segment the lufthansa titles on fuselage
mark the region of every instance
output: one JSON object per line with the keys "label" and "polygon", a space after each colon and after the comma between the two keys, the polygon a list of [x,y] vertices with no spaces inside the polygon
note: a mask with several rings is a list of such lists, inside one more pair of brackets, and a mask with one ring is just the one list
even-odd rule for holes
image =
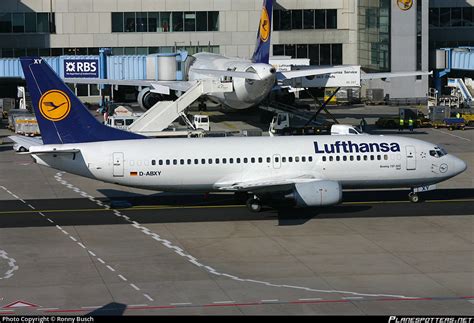
{"label": "lufthansa titles on fuselage", "polygon": [[354,143],[351,141],[337,141],[331,144],[326,144],[326,143],[321,146],[316,140],[314,144],[315,153],[318,154],[351,153],[356,153],[391,152],[400,152],[401,150],[399,143]]}

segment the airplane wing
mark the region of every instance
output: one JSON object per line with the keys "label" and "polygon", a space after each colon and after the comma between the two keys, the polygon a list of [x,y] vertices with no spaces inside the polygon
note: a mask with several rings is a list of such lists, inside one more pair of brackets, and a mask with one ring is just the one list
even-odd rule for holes
{"label": "airplane wing", "polygon": [[195,84],[195,81],[166,81],[144,80],[120,80],[104,79],[82,78],[68,78],[63,80],[65,83],[84,84],[101,84],[119,86],[119,85],[126,86],[148,87],[152,87],[152,92],[169,95],[171,90],[185,92]]}
{"label": "airplane wing", "polygon": [[231,183],[230,182],[224,183],[220,183],[216,184],[217,188],[222,191],[245,192],[274,192],[288,190],[293,188],[295,184],[300,183],[305,183],[312,182],[321,180],[311,175],[302,175],[289,178],[277,177],[257,179],[259,180],[242,181]]}
{"label": "airplane wing", "polygon": [[257,73],[251,72],[244,72],[229,70],[206,69],[200,69],[194,68],[191,70],[195,73],[206,75],[211,75],[220,77],[225,76],[237,78],[242,78],[256,80],[261,80],[261,79]]}
{"label": "airplane wing", "polygon": [[295,78],[299,78],[309,76],[313,76],[327,74],[340,72],[344,72],[348,68],[346,67],[324,67],[320,68],[315,68],[296,70],[287,71],[283,71],[277,72],[277,79],[278,81],[282,81]]}
{"label": "airplane wing", "polygon": [[403,72],[383,73],[361,73],[361,80],[365,80],[382,79],[389,78],[402,77],[419,76],[432,75],[433,73],[432,71],[428,72],[429,71],[419,71],[417,72]]}

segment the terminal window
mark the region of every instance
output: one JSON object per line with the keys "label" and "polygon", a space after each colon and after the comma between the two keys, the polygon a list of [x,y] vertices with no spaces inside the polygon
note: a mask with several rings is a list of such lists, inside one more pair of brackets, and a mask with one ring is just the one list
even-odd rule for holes
{"label": "terminal window", "polygon": [[219,11],[195,11],[183,12],[112,12],[112,32],[157,32],[208,31],[218,31],[219,23],[218,24]]}
{"label": "terminal window", "polygon": [[309,29],[337,29],[337,9],[307,9],[305,10],[273,10],[273,30],[277,31]]}

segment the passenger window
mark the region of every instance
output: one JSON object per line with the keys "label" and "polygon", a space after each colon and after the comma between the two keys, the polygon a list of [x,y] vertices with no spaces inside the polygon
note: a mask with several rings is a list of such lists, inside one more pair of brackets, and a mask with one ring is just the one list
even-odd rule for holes
{"label": "passenger window", "polygon": [[347,161],[347,156],[343,156],[343,161]]}
{"label": "passenger window", "polygon": [[354,161],[354,156],[351,155],[350,157],[350,161]]}
{"label": "passenger window", "polygon": [[271,163],[271,158],[269,157],[266,158],[267,163]]}
{"label": "passenger window", "polygon": [[259,157],[258,160],[259,163],[263,163],[263,158],[261,157]]}
{"label": "passenger window", "polygon": [[357,161],[361,161],[361,156],[359,155],[356,157]]}
{"label": "passenger window", "polygon": [[185,164],[185,160],[184,159],[180,159],[180,164],[183,165]]}
{"label": "passenger window", "polygon": [[288,161],[291,162],[293,162],[293,157],[288,157]]}
{"label": "passenger window", "polygon": [[159,165],[163,165],[163,160],[159,160]]}
{"label": "passenger window", "polygon": [[216,164],[219,164],[220,160],[219,162],[219,158],[216,158],[215,161]]}
{"label": "passenger window", "polygon": [[302,162],[306,162],[306,157],[304,156],[301,157]]}
{"label": "passenger window", "polygon": [[248,163],[248,158],[244,158],[243,161],[244,163]]}
{"label": "passenger window", "polygon": [[377,160],[381,160],[381,155],[377,155]]}
{"label": "passenger window", "polygon": [[206,160],[205,159],[201,159],[201,164],[204,164],[202,165],[206,164]]}
{"label": "passenger window", "polygon": [[155,166],[156,165],[156,161],[154,160],[152,160],[151,163],[151,165]]}
{"label": "passenger window", "polygon": [[223,164],[226,164],[227,161],[226,158],[223,158],[222,161]]}
{"label": "passenger window", "polygon": [[239,158],[237,158],[236,161],[239,165],[241,163],[241,159]]}
{"label": "passenger window", "polygon": [[170,160],[166,160],[166,165],[170,165]]}
{"label": "passenger window", "polygon": [[210,157],[208,160],[209,165],[210,164],[214,163],[213,162],[213,161]]}
{"label": "passenger window", "polygon": [[194,159],[194,163],[195,165],[199,164],[199,160],[198,159]]}
{"label": "passenger window", "polygon": [[329,159],[329,161],[333,161],[333,156],[330,156]]}
{"label": "passenger window", "polygon": [[286,157],[282,157],[282,162],[285,163],[286,163],[287,159],[286,161]]}
{"label": "passenger window", "polygon": [[326,156],[323,156],[322,159],[323,162],[326,162]]}
{"label": "passenger window", "polygon": [[370,158],[371,161],[375,160],[375,156],[373,155],[371,155]]}
{"label": "passenger window", "polygon": [[366,155],[363,156],[364,161],[367,161],[368,160],[368,156]]}
{"label": "passenger window", "polygon": [[384,160],[388,160],[389,159],[388,155],[384,155]]}
{"label": "passenger window", "polygon": [[251,163],[255,163],[255,158],[253,156],[251,159]]}
{"label": "passenger window", "polygon": [[295,158],[295,162],[299,162],[299,157],[297,155]]}
{"label": "passenger window", "polygon": [[173,161],[173,165],[177,165],[178,163],[178,162],[175,158]]}
{"label": "passenger window", "polygon": [[138,160],[137,162],[137,166],[141,166],[142,163],[141,160]]}
{"label": "passenger window", "polygon": [[336,156],[336,161],[340,161],[340,156]]}
{"label": "passenger window", "polygon": [[308,159],[309,162],[313,162],[313,157],[311,156],[309,156]]}
{"label": "passenger window", "polygon": [[234,160],[233,158],[230,158],[229,161],[230,164],[233,164]]}
{"label": "passenger window", "polygon": [[279,159],[280,161],[279,157],[275,157],[275,162],[278,163],[279,163]]}
{"label": "passenger window", "polygon": [[188,159],[187,162],[188,165],[191,165],[192,164],[192,160],[190,159]]}

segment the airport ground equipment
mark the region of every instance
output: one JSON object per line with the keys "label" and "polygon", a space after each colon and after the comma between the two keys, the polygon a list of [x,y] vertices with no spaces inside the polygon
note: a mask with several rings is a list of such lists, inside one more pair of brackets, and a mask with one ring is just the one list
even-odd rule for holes
{"label": "airport ground equipment", "polygon": [[164,130],[175,120],[195,101],[201,96],[207,93],[228,92],[233,92],[233,87],[231,82],[219,82],[211,80],[202,80],[196,82],[192,87],[185,92],[175,101],[160,101],[147,111],[130,126],[128,130],[140,134],[148,136],[154,136],[155,134]]}
{"label": "airport ground equipment", "polygon": [[13,118],[13,129],[16,134],[20,134],[26,136],[35,136],[40,135],[40,131],[36,118],[34,114],[30,114],[26,115],[15,115]]}
{"label": "airport ground equipment", "polygon": [[465,83],[463,79],[459,78],[448,78],[447,88],[448,87],[452,89],[451,96],[458,97],[464,107],[473,107],[474,105],[473,89],[470,87],[468,87],[466,83],[472,84],[472,79],[470,79]]}
{"label": "airport ground equipment", "polygon": [[403,119],[405,125],[408,125],[410,117],[412,119],[414,124],[414,128],[421,128],[430,126],[430,121],[420,110],[416,109],[403,108],[399,108],[399,112],[398,116],[380,117],[375,123],[376,127],[380,128],[391,129],[398,129],[400,123],[400,119]]}
{"label": "airport ground equipment", "polygon": [[27,115],[31,115],[31,112],[25,109],[10,109],[8,113],[8,128],[13,131],[15,130],[14,119],[17,116],[23,115],[23,116]]}
{"label": "airport ground equipment", "polygon": [[440,128],[446,128],[451,131],[456,129],[463,130],[465,129],[466,123],[464,119],[462,118],[446,118],[440,121],[432,121],[432,125],[435,129]]}

